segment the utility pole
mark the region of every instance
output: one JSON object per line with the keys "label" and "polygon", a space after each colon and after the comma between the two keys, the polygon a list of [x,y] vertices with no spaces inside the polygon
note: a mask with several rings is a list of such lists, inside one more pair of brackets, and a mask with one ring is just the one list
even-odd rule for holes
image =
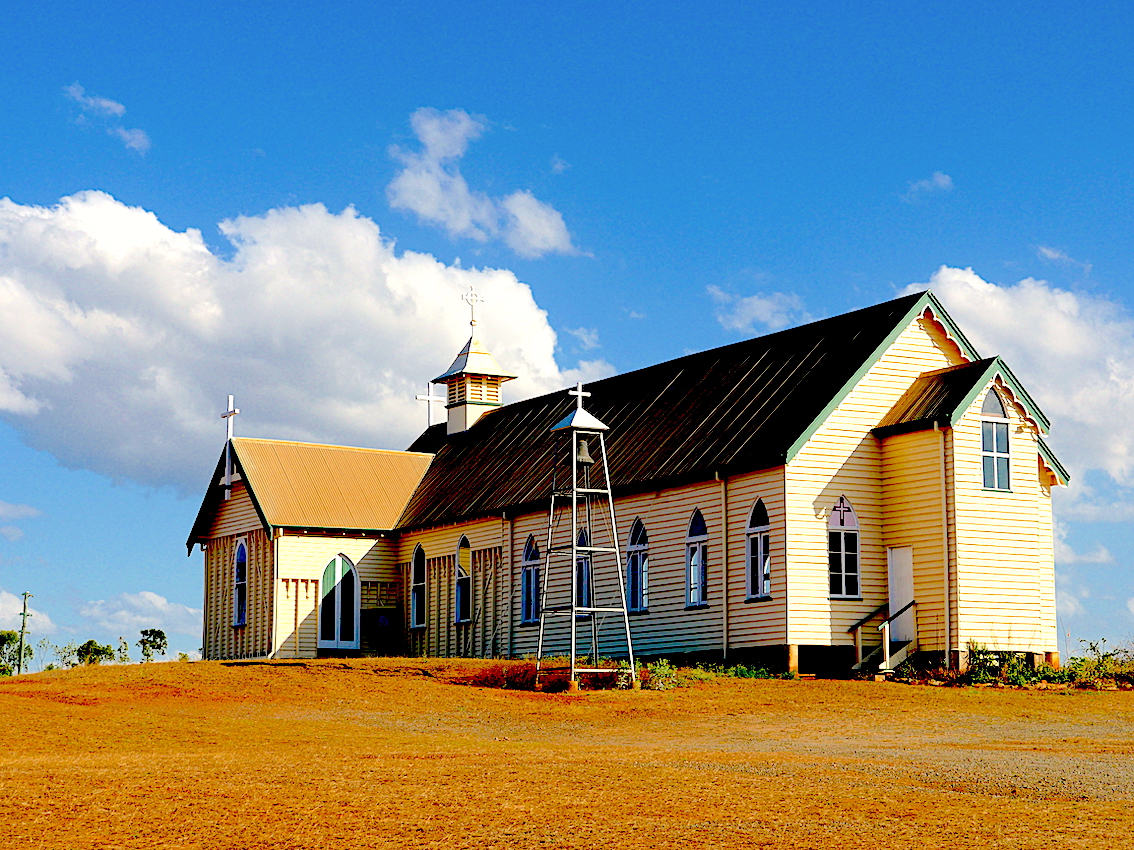
{"label": "utility pole", "polygon": [[21,616],[22,618],[18,651],[17,664],[17,675],[22,674],[22,669],[24,657],[26,626],[27,618],[34,615],[28,613],[27,608],[27,600],[34,595],[26,591],[23,594],[23,608]]}

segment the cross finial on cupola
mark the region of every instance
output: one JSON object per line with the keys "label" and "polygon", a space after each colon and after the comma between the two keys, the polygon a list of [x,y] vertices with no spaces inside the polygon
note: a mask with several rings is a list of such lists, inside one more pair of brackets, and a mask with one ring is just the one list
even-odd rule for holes
{"label": "cross finial on cupola", "polygon": [[470,283],[468,290],[462,298],[470,307],[470,326],[473,330],[473,334],[475,337],[475,329],[477,324],[476,313],[477,305],[486,302],[482,295],[476,292],[474,284]]}
{"label": "cross finial on cupola", "polygon": [[500,385],[517,376],[503,370],[492,355],[477,339],[477,307],[486,301],[470,283],[467,292],[460,298],[469,305],[471,334],[469,340],[446,372],[431,382],[447,385],[448,435],[467,430],[483,415],[490,410],[501,406]]}

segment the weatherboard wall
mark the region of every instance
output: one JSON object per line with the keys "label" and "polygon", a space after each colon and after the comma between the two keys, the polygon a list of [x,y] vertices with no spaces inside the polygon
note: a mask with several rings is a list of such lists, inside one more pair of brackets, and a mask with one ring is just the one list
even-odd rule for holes
{"label": "weatherboard wall", "polygon": [[[266,657],[272,650],[273,569],[273,543],[261,526],[240,533],[210,539],[205,545],[205,579],[203,625],[204,657],[208,659],[230,659]],[[245,542],[247,553],[247,587],[245,624],[233,626],[234,579],[236,546],[241,539]]]}
{"label": "weatherboard wall", "polygon": [[1055,652],[1057,648],[1054,608],[1054,570],[1052,552],[1050,491],[1040,474],[1035,430],[1015,404],[1005,404],[1009,419],[1010,491],[984,490],[981,466],[981,406],[986,392],[982,390],[954,427],[952,437],[955,448],[954,489],[956,520],[957,641],[961,650],[972,640],[1001,651]]}
{"label": "weatherboard wall", "polygon": [[[799,645],[850,645],[854,641],[847,628],[888,600],[884,521],[882,448],[871,432],[920,374],[962,362],[956,345],[931,318],[918,317],[900,332],[884,353],[873,363],[790,462],[785,475],[788,574],[787,643]],[[829,583],[827,525],[830,512],[841,495],[851,503],[859,521],[861,597],[854,599],[831,598]]]}
{"label": "weatherboard wall", "polygon": [[[946,497],[943,467],[949,460],[942,452],[947,448],[947,430],[925,430],[891,436],[882,441],[882,526],[883,542],[886,547],[911,547],[913,552],[915,613],[919,650],[943,651],[946,645],[945,586],[945,541],[946,527],[943,523],[942,504]],[[869,636],[867,642],[876,646],[880,641],[875,622],[869,625],[876,630]]]}
{"label": "weatherboard wall", "polygon": [[400,580],[397,568],[395,542],[386,538],[337,536],[283,532],[274,540],[278,558],[278,580],[275,624],[276,646],[274,658],[309,658],[318,655],[317,611],[324,589],[320,587],[325,567],[336,556],[343,555],[355,566],[360,582],[396,582]]}
{"label": "weatherboard wall", "polygon": [[[612,555],[595,554],[592,566],[597,605],[618,605],[630,528],[640,518],[649,537],[648,608],[629,615],[636,652],[647,655],[721,651],[726,639],[734,649],[785,643],[786,593],[783,468],[621,497],[616,500],[617,534],[613,542],[623,554],[622,571]],[[549,606],[567,604],[570,597],[570,558],[565,555],[547,557],[547,511],[531,511],[512,517],[484,519],[403,533],[397,546],[406,612],[410,606],[409,572],[414,550],[421,545],[426,557],[426,625],[409,630],[411,652],[422,655],[490,655],[531,656],[537,652],[538,624],[521,621],[521,573],[524,549],[530,535],[541,552],[541,575]],[[772,597],[756,600],[747,599],[746,528],[755,500],[763,499],[771,521],[772,553]],[[686,542],[690,518],[699,509],[708,527],[707,596],[705,605],[687,606]],[[455,622],[455,563],[460,537],[467,536],[472,550],[473,623]],[[625,654],[625,640],[619,615],[601,615],[600,653],[614,655]],[[569,619],[560,617],[548,621],[545,653],[567,653]],[[594,545],[611,546],[607,518],[596,509]],[[568,517],[564,513],[554,539],[555,546],[569,544]],[[726,562],[729,616],[724,616]],[[729,514],[727,528],[721,522],[725,505]],[[588,624],[578,634],[589,641]]]}

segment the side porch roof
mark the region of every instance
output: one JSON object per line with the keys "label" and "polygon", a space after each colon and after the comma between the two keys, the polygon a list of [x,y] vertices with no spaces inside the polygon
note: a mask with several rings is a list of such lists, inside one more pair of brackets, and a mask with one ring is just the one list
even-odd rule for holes
{"label": "side porch roof", "polygon": [[[431,454],[236,437],[232,441],[234,472],[242,478],[264,527],[268,530],[281,527],[315,530],[358,531],[391,531],[433,458]],[[225,457],[222,452],[187,542],[188,549],[205,540],[210,524],[225,496],[220,481],[224,475]]]}

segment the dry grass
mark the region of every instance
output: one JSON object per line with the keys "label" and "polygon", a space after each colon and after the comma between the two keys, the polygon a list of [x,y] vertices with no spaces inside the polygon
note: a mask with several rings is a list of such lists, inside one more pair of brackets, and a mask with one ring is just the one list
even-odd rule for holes
{"label": "dry grass", "polygon": [[661,692],[598,692],[550,695],[460,685],[485,666],[478,662],[382,659],[258,664],[193,663],[80,669],[0,681],[0,801],[5,845],[26,848],[624,847],[1059,848],[1134,846],[1134,693],[936,689],[876,683],[719,680],[692,688]]}

